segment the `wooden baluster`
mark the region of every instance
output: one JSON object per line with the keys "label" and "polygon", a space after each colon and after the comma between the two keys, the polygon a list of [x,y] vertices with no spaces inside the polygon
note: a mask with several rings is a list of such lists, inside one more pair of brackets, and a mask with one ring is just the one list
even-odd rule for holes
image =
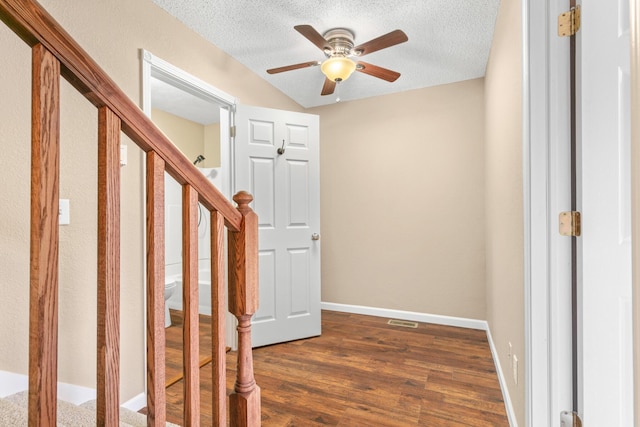
{"label": "wooden baluster", "polygon": [[225,323],[226,311],[224,271],[224,217],[217,211],[212,211],[210,217],[211,221],[211,261],[212,281],[211,285],[212,329],[212,415],[215,425],[222,426],[227,426],[226,395],[226,357],[225,334]]}
{"label": "wooden baluster", "polygon": [[199,361],[199,318],[198,283],[198,194],[192,186],[185,184],[183,188],[183,216],[182,220],[183,240],[183,312],[184,316],[183,327],[183,363],[184,381],[183,385],[184,409],[184,426],[198,426],[200,421]]}
{"label": "wooden baluster", "polygon": [[165,214],[164,179],[165,163],[156,152],[147,152],[147,170],[146,174],[147,194],[147,333],[147,426],[166,426],[165,359],[165,305],[164,298],[165,276]]}
{"label": "wooden baluster", "polygon": [[248,205],[254,199],[249,193],[241,191],[233,197],[243,218],[240,231],[236,232],[230,230],[228,234],[229,244],[229,310],[238,320],[238,336],[237,375],[234,390],[230,397],[230,418],[231,426],[246,427],[257,426],[261,424],[261,412],[260,389],[254,379],[251,339],[251,318],[258,308],[258,218]]}
{"label": "wooden baluster", "polygon": [[101,107],[99,111],[98,172],[98,268],[97,327],[97,425],[117,426],[119,422],[120,335],[120,195],[120,120],[108,107]]}
{"label": "wooden baluster", "polygon": [[40,43],[32,48],[32,125],[30,266],[29,360],[29,426],[48,426],[56,424],[58,319],[59,225],[58,213],[59,205],[59,157],[60,153],[59,120],[60,63]]}

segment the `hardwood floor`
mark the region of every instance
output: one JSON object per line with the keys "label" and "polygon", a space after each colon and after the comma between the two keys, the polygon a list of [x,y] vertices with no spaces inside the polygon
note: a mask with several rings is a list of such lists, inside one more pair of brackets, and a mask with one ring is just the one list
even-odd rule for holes
{"label": "hardwood floor", "polygon": [[[165,371],[166,383],[167,387],[176,383],[182,378],[183,374],[182,345],[182,311],[170,310],[170,314],[172,319],[172,326],[164,330],[166,334]],[[200,366],[202,367],[211,362],[212,358],[211,345],[212,338],[211,337],[210,316],[200,314],[200,327]]]}
{"label": "hardwood floor", "polygon": [[[509,426],[503,400],[485,332],[445,326],[421,324],[416,329],[387,325],[389,319],[327,311],[322,312],[322,336],[283,344],[254,349],[255,378],[262,390],[262,426]],[[182,380],[167,388],[167,420],[182,423]],[[211,390],[206,384],[212,379],[210,364],[201,368],[202,425],[211,425]],[[235,376],[235,353],[231,351],[228,355],[228,392],[232,389]],[[168,346],[175,334],[181,334],[180,325],[167,328]]]}

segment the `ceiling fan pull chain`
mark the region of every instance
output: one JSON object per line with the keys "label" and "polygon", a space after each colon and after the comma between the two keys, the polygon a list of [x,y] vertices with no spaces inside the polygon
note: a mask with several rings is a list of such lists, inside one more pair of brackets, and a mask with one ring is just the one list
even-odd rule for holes
{"label": "ceiling fan pull chain", "polygon": [[277,153],[280,155],[284,154],[285,150],[284,145],[285,147],[285,140],[283,139],[282,147],[277,149]]}

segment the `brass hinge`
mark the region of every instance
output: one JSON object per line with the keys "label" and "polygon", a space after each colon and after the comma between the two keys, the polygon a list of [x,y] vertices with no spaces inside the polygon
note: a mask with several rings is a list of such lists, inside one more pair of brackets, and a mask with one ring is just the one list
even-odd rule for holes
{"label": "brass hinge", "polygon": [[559,231],[562,236],[576,236],[576,237],[581,235],[581,219],[580,212],[576,211],[568,211],[566,212],[561,212],[559,215]]}
{"label": "brass hinge", "polygon": [[571,36],[575,35],[580,28],[580,5],[577,5],[566,12],[558,16],[558,34],[560,37]]}
{"label": "brass hinge", "polygon": [[236,127],[235,125],[230,127],[230,136],[231,138],[235,138],[236,134]]}
{"label": "brass hinge", "polygon": [[582,423],[581,419],[577,413],[569,411],[561,411],[561,427],[582,427]]}

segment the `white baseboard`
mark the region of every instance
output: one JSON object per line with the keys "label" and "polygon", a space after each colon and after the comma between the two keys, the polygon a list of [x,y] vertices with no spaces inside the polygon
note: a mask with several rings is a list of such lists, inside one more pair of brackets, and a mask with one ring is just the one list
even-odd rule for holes
{"label": "white baseboard", "polygon": [[[75,404],[79,404],[96,398],[96,391],[91,388],[64,383],[58,383],[57,390],[58,398],[65,401]],[[28,376],[4,371],[0,371],[0,397],[5,397],[28,389]]]}
{"label": "white baseboard", "polygon": [[77,405],[79,405],[90,400],[96,399],[96,390],[91,388],[75,385],[63,383],[58,383],[58,399]]}
{"label": "white baseboard", "polygon": [[[91,388],[64,383],[58,383],[58,398],[67,402],[78,405],[90,400],[96,399],[96,390]],[[28,376],[4,371],[0,371],[0,398],[8,396],[28,389]],[[146,397],[145,393],[140,393],[121,405],[125,408],[136,411],[146,406]]]}
{"label": "white baseboard", "polygon": [[143,408],[147,406],[147,398],[144,392],[135,396],[122,404],[121,406],[125,408],[136,412]]}
{"label": "white baseboard", "polygon": [[407,320],[420,322],[468,328],[472,329],[487,330],[487,321],[481,320],[464,318],[423,313],[363,306],[342,304],[325,302],[321,302],[321,309],[342,312],[392,318],[400,320]]}
{"label": "white baseboard", "polygon": [[494,362],[504,401],[508,419],[511,427],[518,427],[518,425],[514,409],[509,395],[505,377],[503,372],[501,366],[498,353],[494,344],[490,330],[490,328],[487,328],[486,333],[487,333],[487,337]]}
{"label": "white baseboard", "polygon": [[14,373],[5,371],[0,371],[0,398],[8,396],[28,389],[28,376]]}

